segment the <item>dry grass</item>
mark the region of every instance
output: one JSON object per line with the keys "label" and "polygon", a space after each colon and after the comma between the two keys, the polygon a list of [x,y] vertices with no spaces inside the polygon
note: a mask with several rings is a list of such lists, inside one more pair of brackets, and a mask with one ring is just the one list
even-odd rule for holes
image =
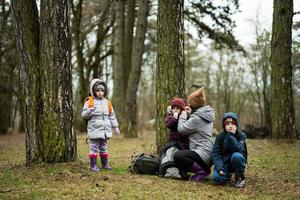
{"label": "dry grass", "polygon": [[88,150],[89,145],[85,143],[85,134],[78,135],[78,161],[72,163],[44,164],[33,166],[29,168],[24,165],[25,161],[25,147],[24,136],[20,134],[16,134],[5,136],[0,136],[0,199],[300,199],[300,142],[292,144],[273,142],[266,140],[248,140],[249,158],[248,168],[246,172],[247,182],[247,188],[239,190],[231,186],[214,186],[210,180],[200,183],[196,183],[167,179],[162,179],[156,176],[133,175],[128,172],[131,155],[140,152],[154,152],[154,133],[150,133],[137,139],[124,139],[121,137],[115,137],[109,141],[110,162],[113,167],[113,171],[102,171],[99,173],[93,173],[89,171]]}

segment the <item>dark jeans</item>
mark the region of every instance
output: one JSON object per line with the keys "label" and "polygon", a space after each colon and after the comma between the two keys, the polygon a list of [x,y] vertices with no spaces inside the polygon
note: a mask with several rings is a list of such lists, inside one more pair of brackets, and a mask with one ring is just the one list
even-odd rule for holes
{"label": "dark jeans", "polygon": [[231,173],[235,172],[237,176],[243,176],[244,174],[246,164],[246,160],[244,156],[240,153],[237,152],[232,154],[230,163],[226,164],[224,164],[224,170],[223,172],[225,173],[222,177],[215,169],[212,177],[214,182],[217,183],[225,183],[229,181],[231,177]]}
{"label": "dark jeans", "polygon": [[206,165],[201,158],[195,151],[189,150],[183,150],[176,152],[174,155],[174,160],[178,166],[180,170],[184,172],[188,172],[192,166],[194,162],[195,162],[202,167],[205,171],[209,173],[210,171],[210,170]]}

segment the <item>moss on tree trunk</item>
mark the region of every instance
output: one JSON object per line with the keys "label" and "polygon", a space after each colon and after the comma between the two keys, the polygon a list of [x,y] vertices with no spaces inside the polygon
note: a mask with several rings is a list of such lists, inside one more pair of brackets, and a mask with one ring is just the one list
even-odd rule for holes
{"label": "moss on tree trunk", "polygon": [[18,49],[20,59],[20,76],[23,88],[25,119],[26,145],[26,160],[27,164],[42,162],[50,163],[55,162],[73,161],[76,157],[76,138],[73,125],[73,109],[71,79],[71,50],[69,25],[70,13],[70,3],[68,0],[60,1],[41,1],[40,18],[39,20],[37,6],[35,0],[27,0],[23,1],[13,0],[12,5],[14,17],[14,23]]}
{"label": "moss on tree trunk", "polygon": [[157,58],[156,101],[157,102],[156,109],[157,112],[156,117],[156,137],[157,151],[160,151],[167,140],[167,130],[165,124],[165,119],[167,106],[170,105],[170,101],[173,96],[185,97],[185,88],[184,57],[184,46],[183,13],[183,0],[180,1],[160,0],[158,1],[157,42],[158,47],[157,50]]}
{"label": "moss on tree trunk", "polygon": [[272,66],[271,75],[271,108],[272,138],[287,138],[291,139],[296,137],[295,120],[295,115],[293,99],[293,91],[292,86],[293,80],[291,59],[292,51],[291,53],[292,31],[293,1],[291,0],[284,1],[278,0],[274,0],[274,6],[272,30],[271,51],[271,68]]}

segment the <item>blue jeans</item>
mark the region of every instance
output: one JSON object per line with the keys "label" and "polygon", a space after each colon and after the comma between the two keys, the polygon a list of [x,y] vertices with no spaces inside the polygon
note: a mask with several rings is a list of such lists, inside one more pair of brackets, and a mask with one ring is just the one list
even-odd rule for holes
{"label": "blue jeans", "polygon": [[216,183],[226,183],[230,180],[231,176],[231,173],[235,172],[238,176],[240,176],[244,175],[245,168],[246,164],[246,160],[244,156],[240,153],[236,152],[232,154],[230,161],[230,163],[228,163],[224,164],[223,171],[225,174],[222,176],[219,174],[217,170],[214,170],[212,180]]}

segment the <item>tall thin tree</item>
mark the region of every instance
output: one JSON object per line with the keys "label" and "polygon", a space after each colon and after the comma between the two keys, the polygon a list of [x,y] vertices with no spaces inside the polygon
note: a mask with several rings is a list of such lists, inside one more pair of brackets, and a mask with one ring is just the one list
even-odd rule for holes
{"label": "tall thin tree", "polygon": [[114,32],[114,52],[113,63],[114,67],[113,74],[114,81],[113,82],[113,96],[112,100],[119,122],[121,126],[121,132],[123,127],[122,128],[123,121],[122,121],[125,111],[124,101],[126,97],[125,73],[124,60],[124,47],[125,25],[124,15],[125,11],[125,1],[123,0],[115,0],[115,14],[116,18]]}
{"label": "tall thin tree", "polygon": [[132,66],[130,71],[127,89],[126,98],[126,124],[123,126],[127,128],[123,131],[125,131],[126,137],[137,137],[137,92],[139,84],[141,73],[141,69],[143,58],[144,51],[145,47],[145,38],[147,27],[147,20],[149,4],[149,0],[140,0],[138,3],[138,16],[137,21],[136,32],[133,44],[132,61]]}
{"label": "tall thin tree", "polygon": [[165,124],[165,118],[167,106],[170,104],[171,97],[174,96],[185,97],[185,88],[184,57],[184,39],[183,16],[183,9],[184,1],[182,0],[177,1],[165,0],[159,0],[158,3],[157,38],[157,69],[156,76],[157,74],[156,89],[156,103],[157,101],[156,110],[156,139],[157,151],[161,150],[167,139],[167,130]]}
{"label": "tall thin tree", "polygon": [[292,139],[296,137],[295,120],[295,116],[293,96],[293,86],[292,88],[293,79],[291,59],[292,53],[291,49],[292,39],[292,28],[293,6],[293,0],[282,1],[280,0],[274,0],[273,13],[272,33],[271,46],[271,94],[272,98],[271,103],[271,108],[272,138],[287,138]]}

